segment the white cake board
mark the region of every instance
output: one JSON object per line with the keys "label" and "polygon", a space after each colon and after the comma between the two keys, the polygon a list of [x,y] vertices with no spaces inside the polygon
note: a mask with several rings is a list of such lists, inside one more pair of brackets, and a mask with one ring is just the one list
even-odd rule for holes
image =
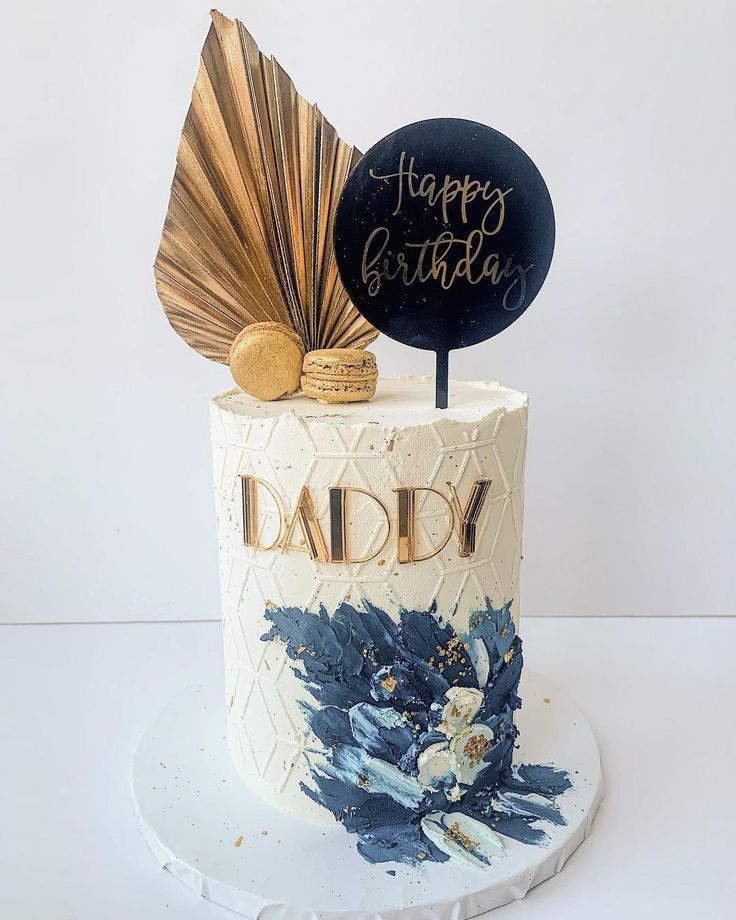
{"label": "white cake board", "polygon": [[133,765],[133,788],[139,822],[147,843],[161,865],[202,896],[254,920],[400,920],[463,920],[523,897],[531,888],[555,874],[588,834],[603,792],[598,746],[589,724],[567,697],[541,676],[524,672],[521,691],[524,706],[517,715],[521,736],[515,762],[552,763],[570,772],[574,786],[557,800],[568,825],[562,827],[541,823],[551,839],[546,846],[525,845],[505,837],[506,855],[484,871],[463,868],[453,861],[413,868],[393,863],[372,866],[355,851],[356,838],[338,825],[315,824],[278,812],[249,791],[232,767],[225,738],[225,709],[221,691],[200,686],[190,687],[175,698],[150,727],[137,750]]}

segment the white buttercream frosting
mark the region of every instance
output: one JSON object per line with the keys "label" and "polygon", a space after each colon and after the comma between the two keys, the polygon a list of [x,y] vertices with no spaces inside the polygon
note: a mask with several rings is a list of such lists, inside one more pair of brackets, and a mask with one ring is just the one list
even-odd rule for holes
{"label": "white buttercream frosting", "polygon": [[[309,782],[316,741],[309,734],[299,702],[310,698],[294,672],[280,640],[261,641],[270,625],[263,615],[268,607],[296,606],[315,611],[323,604],[329,614],[344,600],[359,608],[366,599],[397,619],[402,608],[428,610],[436,602],[437,613],[460,630],[467,628],[469,614],[489,601],[497,607],[510,600],[518,620],[527,396],[494,383],[450,382],[448,410],[435,409],[433,379],[379,381],[376,397],[370,402],[326,407],[302,396],[263,404],[236,390],[215,398],[210,405],[223,610],[229,745],[236,766],[246,782],[265,799],[287,812],[329,822],[333,818],[301,792],[299,782]],[[353,556],[370,555],[387,538],[381,550],[369,561],[358,563],[317,562],[298,550],[260,549],[244,546],[241,476],[248,475],[269,484],[258,488],[258,539],[268,546],[292,517],[303,485],[307,487],[329,547],[329,487],[341,486],[359,490],[349,493],[346,520],[348,545]],[[441,552],[426,561],[402,564],[397,561],[396,489],[414,487],[438,491],[417,493],[417,555],[428,553],[442,542],[448,528],[449,481],[464,503],[476,479],[491,479],[487,502],[478,523],[474,556],[461,557],[457,526]],[[474,692],[466,691],[448,702],[440,729],[448,736],[447,750],[472,720],[477,702]],[[462,751],[455,745],[455,769],[470,777],[474,767],[460,763]],[[424,767],[428,786],[440,770],[439,760]],[[367,725],[372,713],[355,711],[351,718]],[[303,535],[297,526],[293,543]]]}

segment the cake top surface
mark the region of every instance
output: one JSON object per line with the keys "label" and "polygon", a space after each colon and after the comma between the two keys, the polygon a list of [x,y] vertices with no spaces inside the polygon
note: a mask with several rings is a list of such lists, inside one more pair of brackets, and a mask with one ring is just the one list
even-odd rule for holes
{"label": "cake top surface", "polygon": [[221,409],[250,418],[272,418],[288,414],[307,419],[344,419],[345,424],[354,425],[375,424],[380,426],[429,424],[441,420],[468,422],[479,421],[495,411],[512,411],[527,405],[527,395],[492,381],[449,381],[449,408],[437,409],[434,405],[434,377],[405,377],[398,380],[379,380],[375,398],[367,402],[332,405],[323,405],[300,394],[274,402],[259,402],[239,390],[232,390],[214,398],[213,403]]}

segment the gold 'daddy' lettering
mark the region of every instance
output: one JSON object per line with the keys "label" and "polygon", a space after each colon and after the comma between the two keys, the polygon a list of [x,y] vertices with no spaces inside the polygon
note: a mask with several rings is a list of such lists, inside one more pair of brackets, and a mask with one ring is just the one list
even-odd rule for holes
{"label": "gold 'daddy' lettering", "polygon": [[[356,487],[330,487],[329,492],[330,522],[330,562],[359,563],[369,561],[379,554],[388,540],[390,532],[390,521],[388,512],[384,504],[372,492]],[[361,557],[351,557],[349,552],[347,530],[347,493],[355,493],[365,495],[374,501],[380,508],[385,518],[386,524],[386,532],[383,540],[373,552],[369,552]]]}
{"label": "gold 'daddy' lettering", "polygon": [[[438,554],[446,545],[453,531],[454,525],[454,514],[452,505],[444,495],[435,489],[427,488],[410,487],[394,489],[397,497],[397,520],[398,524],[397,547],[397,558],[399,563],[420,562],[431,558]],[[416,496],[417,492],[429,492],[438,496],[446,505],[449,512],[449,524],[447,532],[442,541],[429,552],[423,555],[417,555],[416,548]]]}
{"label": "gold 'daddy' lettering", "polygon": [[[248,547],[267,551],[280,547],[282,551],[293,550],[306,553],[315,561],[354,564],[370,561],[384,549],[390,537],[392,526],[388,510],[379,497],[365,489],[349,486],[329,487],[329,549],[322,530],[312,497],[307,486],[302,487],[293,515],[289,519],[285,516],[283,501],[273,486],[265,480],[241,473],[243,544]],[[450,499],[435,489],[427,487],[404,487],[395,489],[397,526],[396,543],[397,559],[400,564],[424,561],[434,557],[446,546],[457,524],[458,552],[463,559],[472,556],[476,549],[478,523],[487,504],[492,481],[488,479],[478,479],[473,483],[464,506],[454,485],[449,481]],[[352,556],[349,540],[348,500],[349,494],[364,495],[377,505],[385,520],[385,532],[363,556]],[[424,554],[418,554],[416,526],[418,512],[417,495],[422,492],[435,494],[445,504],[448,515],[448,529],[442,539]],[[261,543],[258,492],[261,488],[266,490],[274,501],[279,521],[275,538],[268,544]],[[294,542],[297,523],[302,531],[303,540]]]}
{"label": "gold 'daddy' lettering", "polygon": [[[281,545],[282,550],[292,549],[308,553],[311,559],[321,562],[328,562],[328,556],[326,544],[308,488],[304,485],[301,490],[295,512],[288,526],[284,540]],[[305,541],[300,545],[293,544],[292,540],[297,521],[300,525]]]}
{"label": "gold 'daddy' lettering", "polygon": [[[247,475],[240,474],[241,488],[243,527],[243,541],[245,546],[265,550],[271,550],[279,544],[284,526],[284,514],[282,502],[274,488],[265,480]],[[259,542],[259,527],[257,490],[259,485],[267,490],[275,502],[279,518],[279,527],[275,538],[269,545],[264,545]]]}
{"label": "gold 'daddy' lettering", "polygon": [[448,481],[447,484],[450,489],[452,501],[458,523],[459,555],[463,557],[469,557],[475,554],[477,525],[491,487],[492,479],[479,479],[474,482],[464,509],[461,505],[457,490],[453,483]]}

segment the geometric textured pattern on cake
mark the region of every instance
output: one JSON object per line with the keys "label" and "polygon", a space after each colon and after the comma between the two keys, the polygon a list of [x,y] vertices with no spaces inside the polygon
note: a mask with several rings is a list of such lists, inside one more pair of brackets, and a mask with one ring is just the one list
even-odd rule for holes
{"label": "geometric textured pattern on cake", "polygon": [[[519,579],[523,510],[523,479],[526,443],[526,406],[509,411],[499,410],[474,423],[442,419],[420,427],[351,425],[349,418],[338,424],[323,418],[303,418],[288,412],[269,418],[248,417],[213,403],[211,410],[228,709],[228,737],[232,757],[241,775],[261,796],[283,810],[324,821],[332,818],[300,792],[299,783],[309,779],[309,748],[313,743],[298,702],[308,698],[301,682],[293,674],[280,639],[265,643],[260,638],[270,628],[262,613],[269,606],[325,607],[331,613],[343,599],[358,607],[363,597],[396,616],[401,608],[426,610],[435,599],[439,610],[458,630],[466,627],[469,612],[484,606],[486,596],[496,608],[512,598],[515,619],[519,616]],[[358,487],[380,496],[391,516],[392,537],[377,557],[361,564],[319,564],[301,552],[263,551],[243,546],[240,474],[248,474],[266,480],[277,490],[289,517],[303,485],[310,489],[324,533],[328,534],[328,487],[337,485]],[[396,522],[392,489],[402,486],[431,487],[448,496],[447,482],[453,482],[464,502],[476,478],[490,478],[493,482],[476,538],[476,552],[471,559],[459,557],[456,533],[442,552],[424,562],[398,565],[395,544]],[[351,496],[349,540],[355,556],[374,545],[385,523],[370,499]],[[418,541],[437,541],[447,528],[447,516],[441,500],[428,493],[417,494]],[[261,503],[264,532],[275,533],[276,515],[265,494]]]}

